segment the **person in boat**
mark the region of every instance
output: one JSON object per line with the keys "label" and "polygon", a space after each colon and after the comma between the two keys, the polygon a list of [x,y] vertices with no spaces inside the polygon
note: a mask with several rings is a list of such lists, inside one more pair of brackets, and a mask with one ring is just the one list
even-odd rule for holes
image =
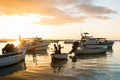
{"label": "person in boat", "polygon": [[55,54],[61,54],[61,48],[64,48],[62,47],[61,46],[60,44],[56,46],[56,44],[54,44],[55,52]]}
{"label": "person in boat", "polygon": [[5,54],[10,52],[14,52],[15,50],[15,48],[13,44],[8,44],[10,43],[6,44],[4,48],[2,49],[2,53]]}
{"label": "person in boat", "polygon": [[61,54],[61,48],[62,48],[60,44],[58,46],[58,53]]}
{"label": "person in boat", "polygon": [[56,44],[54,44],[54,48],[55,50],[54,49],[56,55],[58,52],[58,50]]}

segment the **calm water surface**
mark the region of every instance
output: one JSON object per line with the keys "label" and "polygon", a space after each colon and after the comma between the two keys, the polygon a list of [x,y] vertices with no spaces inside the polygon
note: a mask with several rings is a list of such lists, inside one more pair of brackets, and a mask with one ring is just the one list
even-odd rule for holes
{"label": "calm water surface", "polygon": [[[25,61],[23,61],[20,63],[16,65],[11,66],[0,69],[0,76],[12,75],[10,74],[22,70],[31,70],[37,69],[37,66],[42,67],[46,66],[50,68],[50,70],[54,73],[52,74],[66,76],[72,76],[79,80],[119,80],[120,72],[120,42],[115,42],[112,49],[108,49],[106,53],[107,54],[101,55],[97,55],[81,56],[77,56],[77,60],[74,62],[68,57],[68,60],[67,60],[60,62],[55,63],[51,63],[51,59],[50,55],[52,52],[53,48],[53,44],[51,43],[47,51],[42,51],[34,53],[28,53],[25,58]],[[62,50],[62,52],[64,52],[68,53],[71,49],[72,44],[65,44],[62,42],[59,43],[63,46],[65,47]],[[0,47],[1,47],[6,44],[4,43],[0,43]],[[74,56],[72,54],[68,56]]]}

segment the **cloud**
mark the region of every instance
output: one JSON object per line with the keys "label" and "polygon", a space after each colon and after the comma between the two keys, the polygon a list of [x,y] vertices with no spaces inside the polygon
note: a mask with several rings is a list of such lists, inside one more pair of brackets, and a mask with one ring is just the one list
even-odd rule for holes
{"label": "cloud", "polygon": [[110,18],[106,16],[90,16],[93,18],[101,20],[109,20]]}
{"label": "cloud", "polygon": [[[23,14],[27,14],[32,13],[44,15],[50,15],[53,14],[54,16],[54,12],[57,12],[55,11],[59,12],[59,10],[55,8],[52,4],[54,4],[54,1],[52,0],[2,0],[1,2],[0,0],[0,5],[1,13],[3,14],[4,13],[9,15],[16,14],[21,14],[19,15]],[[49,11],[49,14],[48,13]]]}
{"label": "cloud", "polygon": [[82,4],[83,5],[78,5],[75,7],[86,14],[92,14],[90,15],[95,14],[106,14],[117,13],[117,12],[113,10],[106,7],[98,6],[94,5],[90,5]]}
{"label": "cloud", "polygon": [[97,19],[111,19],[108,17],[104,15],[110,14],[117,13],[117,12],[113,10],[103,6],[98,6],[94,4],[94,0],[1,0],[0,3],[0,14],[13,15],[17,15],[15,14],[19,15],[34,14],[40,15],[44,17],[43,19],[42,17],[40,22],[36,22],[36,23],[45,24],[61,25],[67,23],[77,23],[84,22],[88,15],[88,19],[89,17],[90,19],[89,15],[90,16]]}
{"label": "cloud", "polygon": [[118,23],[120,23],[120,19],[119,19],[115,21]]}
{"label": "cloud", "polygon": [[83,23],[85,18],[86,17],[79,17],[77,18],[68,16],[62,17],[64,16],[58,16],[60,17],[50,18],[43,18],[40,22],[36,22],[36,24],[41,24],[54,25],[52,24],[57,25],[62,25],[68,23]]}

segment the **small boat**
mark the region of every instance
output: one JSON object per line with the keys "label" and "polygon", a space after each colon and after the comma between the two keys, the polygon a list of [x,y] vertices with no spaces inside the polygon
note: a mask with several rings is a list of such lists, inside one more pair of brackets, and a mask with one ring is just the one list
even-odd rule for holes
{"label": "small boat", "polygon": [[15,64],[25,59],[25,55],[26,51],[21,51],[19,52],[18,50],[17,52],[5,53],[7,54],[0,55],[0,67],[8,66],[14,64]]}
{"label": "small boat", "polygon": [[64,48],[60,46],[62,45],[58,44],[60,45],[56,44],[58,45],[54,44],[54,50],[55,48],[54,53],[51,54],[51,57],[53,61],[54,59],[57,60],[63,60],[67,59],[68,54],[66,53],[61,53],[61,48]]}
{"label": "small boat", "polygon": [[76,56],[77,55],[86,55],[97,54],[101,54],[106,53],[106,49],[102,47],[98,47],[94,48],[82,48],[78,49],[74,52]]}
{"label": "small boat", "polygon": [[63,60],[67,59],[68,55],[67,53],[57,54],[53,53],[52,55],[51,53],[51,58],[57,60]]}

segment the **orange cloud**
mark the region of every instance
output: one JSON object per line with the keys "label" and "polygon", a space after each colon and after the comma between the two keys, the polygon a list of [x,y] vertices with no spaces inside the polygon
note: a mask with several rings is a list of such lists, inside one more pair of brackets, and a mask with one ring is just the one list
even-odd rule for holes
{"label": "orange cloud", "polygon": [[[117,13],[117,12],[113,10],[106,7],[100,6],[98,6],[94,5],[93,0],[0,0],[0,14],[13,15],[20,15],[33,14],[37,14],[42,16],[45,18],[42,18],[41,22],[37,22],[35,23],[50,24],[57,25],[61,24],[70,23],[75,23],[84,22],[87,17],[83,17],[86,16],[90,16],[90,15],[94,17],[92,18],[103,19],[111,19],[108,17],[104,16],[104,17],[100,15],[115,13]],[[45,17],[48,16],[50,17]],[[84,13],[84,16],[83,15]],[[52,17],[54,18],[51,18]]]}
{"label": "orange cloud", "polygon": [[39,22],[35,23],[37,24],[41,24],[54,25],[52,24],[56,25],[60,25],[68,23],[83,23],[85,18],[86,17],[78,17],[78,18],[67,16],[64,17],[62,16],[59,17],[51,18],[52,19],[48,18],[44,18]]}
{"label": "orange cloud", "polygon": [[[15,14],[21,14],[19,15],[23,14],[27,14],[32,13],[44,15],[49,15],[54,14],[54,11],[58,11],[59,12],[59,10],[58,10],[54,7],[53,7],[52,3],[53,4],[55,3],[51,0],[1,0],[0,2],[0,6],[1,12],[2,14],[6,14],[10,15]],[[49,14],[48,13],[49,11]]]}

